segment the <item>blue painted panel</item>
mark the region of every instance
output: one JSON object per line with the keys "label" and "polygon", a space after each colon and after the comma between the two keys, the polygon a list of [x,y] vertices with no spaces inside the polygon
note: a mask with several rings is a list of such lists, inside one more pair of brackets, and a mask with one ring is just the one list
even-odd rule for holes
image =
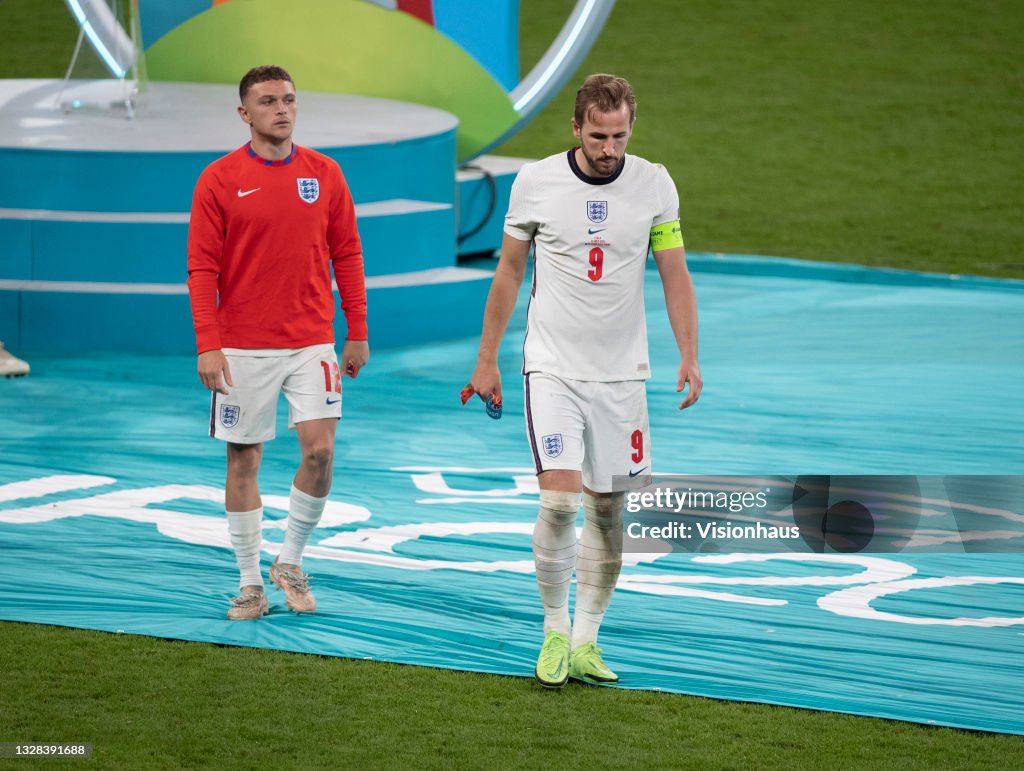
{"label": "blue painted panel", "polygon": [[[143,212],[188,212],[195,183],[204,168],[223,154],[219,153],[142,153],[90,152],[0,148],[0,166],[6,170],[0,182],[0,208],[48,209],[78,211]],[[357,203],[393,198],[408,198],[454,204],[455,130],[434,136],[404,143],[322,149],[341,165]],[[53,180],[51,184],[27,184],[23,180]]]}
{"label": "blue painted panel", "polygon": [[[0,330],[8,341],[16,341],[21,350],[47,354],[61,354],[112,351],[154,354],[194,354],[195,340],[187,296],[89,294],[0,291]],[[471,336],[478,333],[490,278],[464,282],[368,290],[370,340],[373,347],[390,347]],[[346,333],[344,315],[338,310],[335,323],[337,340],[344,341]],[[21,323],[16,321],[20,293]]]}
{"label": "blue painted panel", "polygon": [[187,354],[195,351],[195,342],[187,295],[165,296],[23,292],[22,297],[22,322],[21,339],[23,349],[51,353],[71,353],[93,351],[117,351],[137,353],[166,353]]}
{"label": "blue painted panel", "polygon": [[[434,0],[433,7],[436,28],[458,44],[481,64],[507,90],[512,90],[519,82],[518,34],[519,24],[519,0]],[[558,31],[552,30],[553,35]]]}
{"label": "blue painted panel", "polygon": [[[219,156],[215,153],[132,153],[90,152],[2,148],[0,152],[0,164],[6,171],[0,182],[0,208],[52,209],[78,211],[97,211],[184,212],[189,210],[193,188],[203,168]],[[51,181],[45,184],[22,184],[27,179]]]}
{"label": "blue painted panel", "polygon": [[[0,238],[4,235],[5,225],[20,225],[9,229],[24,236],[19,249],[5,250],[0,261],[0,277],[54,281],[91,281],[181,283],[186,277],[187,224],[104,223],[62,221],[0,222]],[[373,276],[421,270],[454,265],[454,209],[444,209],[360,218],[359,224],[364,250],[367,275]]]}
{"label": "blue painted panel", "polygon": [[454,169],[456,164],[455,130],[436,136],[399,143],[340,148],[320,148],[322,152],[339,162],[356,202],[361,203],[394,198],[407,198],[444,203],[455,203]]}
{"label": "blue painted panel", "polygon": [[148,48],[158,39],[189,19],[213,6],[212,0],[143,0],[139,4],[139,14],[143,48]]}
{"label": "blue painted panel", "polygon": [[377,276],[451,266],[455,265],[454,232],[454,209],[439,210],[360,218],[358,225],[363,248],[366,276]]}
{"label": "blue painted panel", "polygon": [[56,221],[37,221],[35,225],[35,240],[33,252],[33,278],[40,280],[181,283],[186,279],[186,256],[187,224],[99,223]]}
{"label": "blue painted panel", "polygon": [[0,339],[9,350],[16,353],[21,350],[21,325],[20,320],[21,292],[0,291]]}
{"label": "blue painted panel", "polygon": [[195,346],[187,295],[166,296],[24,292],[22,296],[23,311],[22,342],[24,349],[36,352],[67,354],[76,352],[117,351],[134,353],[187,354],[194,352]]}
{"label": "blue painted panel", "polygon": [[[368,323],[371,346],[390,347],[468,337],[478,334],[491,278],[487,278],[455,283],[368,290]],[[339,340],[344,339],[345,320],[338,318],[336,325]]]}
{"label": "blue painted panel", "polygon": [[[484,178],[459,181],[458,186],[459,216],[458,221],[459,236],[458,253],[462,255],[495,251],[500,248],[503,236],[504,217],[507,210],[511,188],[516,173],[494,175],[494,192]],[[463,236],[482,224],[481,228],[467,238]]]}
{"label": "blue painted panel", "polygon": [[32,222],[23,220],[6,220],[0,219],[0,278],[13,279],[32,279],[31,268],[32,238]]}

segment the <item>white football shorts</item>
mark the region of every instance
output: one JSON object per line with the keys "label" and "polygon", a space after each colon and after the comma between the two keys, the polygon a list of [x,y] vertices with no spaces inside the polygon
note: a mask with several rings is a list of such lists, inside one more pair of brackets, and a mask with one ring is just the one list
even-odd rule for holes
{"label": "white football shorts", "polygon": [[233,443],[254,444],[269,441],[276,436],[277,403],[282,390],[289,404],[289,428],[293,430],[297,423],[311,420],[341,417],[341,377],[334,345],[320,344],[299,349],[262,350],[224,349],[233,382],[227,395],[212,392],[209,436]]}
{"label": "white football shorts", "polygon": [[651,465],[651,446],[645,380],[606,382],[576,381],[541,372],[529,372],[524,378],[526,428],[537,472],[559,469],[581,470],[584,487],[594,492],[616,492],[639,488],[650,483]]}

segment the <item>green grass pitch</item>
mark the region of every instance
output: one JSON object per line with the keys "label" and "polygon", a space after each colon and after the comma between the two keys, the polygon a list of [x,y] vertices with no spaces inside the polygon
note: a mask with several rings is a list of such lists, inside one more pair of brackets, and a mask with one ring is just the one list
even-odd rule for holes
{"label": "green grass pitch", "polygon": [[[568,147],[571,96],[584,71],[612,71],[630,78],[639,92],[639,117],[630,151],[666,164],[679,185],[688,249],[699,251],[755,253],[945,272],[1024,278],[1024,184],[1020,148],[1024,125],[1024,4],[1005,0],[969,4],[952,0],[752,0],[748,2],[621,0],[580,73],[533,124],[499,150],[506,154],[539,157]],[[551,694],[529,680],[0,622],[0,741],[91,742],[93,761],[45,760],[40,767],[169,768],[540,768],[1008,768],[1024,766],[1024,739],[832,714],[651,693],[573,686]],[[0,77],[62,77],[76,32],[62,0],[0,0]],[[543,52],[574,0],[521,0],[524,70]]]}

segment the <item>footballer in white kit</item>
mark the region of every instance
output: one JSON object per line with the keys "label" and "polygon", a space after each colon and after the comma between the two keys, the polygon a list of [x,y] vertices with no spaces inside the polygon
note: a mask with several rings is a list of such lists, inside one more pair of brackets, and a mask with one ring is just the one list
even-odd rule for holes
{"label": "footballer in white kit", "polygon": [[645,381],[650,376],[644,298],[644,278],[652,229],[679,230],[679,204],[675,187],[665,168],[629,154],[609,177],[592,177],[579,167],[572,150],[524,166],[513,185],[504,233],[534,246],[534,283],[530,301],[524,351],[525,399],[528,437],[538,473],[553,469],[581,469],[583,486],[594,492],[613,492],[614,476],[647,483],[651,464]]}
{"label": "footballer in white kit", "polygon": [[[604,662],[595,640],[621,569],[623,491],[648,482],[652,467],[645,382],[650,376],[643,283],[648,254],[652,250],[664,287],[668,317],[681,354],[676,391],[688,391],[679,409],[695,404],[703,386],[697,359],[697,311],[692,281],[686,266],[676,188],[664,167],[624,152],[633,128],[636,102],[631,85],[622,78],[600,74],[589,76],[578,92],[571,125],[580,146],[524,166],[514,182],[505,223],[502,251],[487,303],[477,363],[470,385],[482,399],[501,399],[502,384],[496,356],[524,276],[531,247],[534,255],[534,278],[529,305],[523,368],[527,433],[540,487],[540,506],[533,541],[538,586],[544,612],[544,639],[534,676],[544,687],[559,688],[570,678],[592,683],[615,683],[619,679]],[[574,572],[577,582],[575,615],[569,620],[569,588]],[[581,492],[585,519],[578,543],[575,528]]]}

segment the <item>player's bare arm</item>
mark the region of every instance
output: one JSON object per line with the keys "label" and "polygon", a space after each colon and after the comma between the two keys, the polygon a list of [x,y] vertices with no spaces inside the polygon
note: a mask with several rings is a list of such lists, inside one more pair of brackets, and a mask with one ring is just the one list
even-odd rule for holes
{"label": "player's bare arm", "polygon": [[485,308],[483,328],[476,366],[469,383],[483,401],[494,394],[495,400],[502,400],[501,378],[497,360],[499,347],[516,302],[529,255],[530,243],[504,234],[500,259],[491,286]]}
{"label": "player's bare arm", "polygon": [[680,352],[681,361],[678,372],[677,392],[683,392],[688,386],[689,390],[678,409],[684,409],[696,403],[700,396],[703,383],[698,361],[698,319],[696,299],[692,278],[687,268],[684,247],[680,246],[653,252],[662,281],[670,324]]}
{"label": "player's bare arm", "polygon": [[197,369],[199,377],[202,383],[208,390],[217,392],[225,395],[229,393],[228,387],[234,386],[226,357],[220,349],[214,349],[199,354]]}
{"label": "player's bare arm", "polygon": [[368,341],[351,340],[347,340],[343,347],[341,359],[341,366],[345,374],[352,378],[356,378],[362,368],[369,360],[370,354]]}

